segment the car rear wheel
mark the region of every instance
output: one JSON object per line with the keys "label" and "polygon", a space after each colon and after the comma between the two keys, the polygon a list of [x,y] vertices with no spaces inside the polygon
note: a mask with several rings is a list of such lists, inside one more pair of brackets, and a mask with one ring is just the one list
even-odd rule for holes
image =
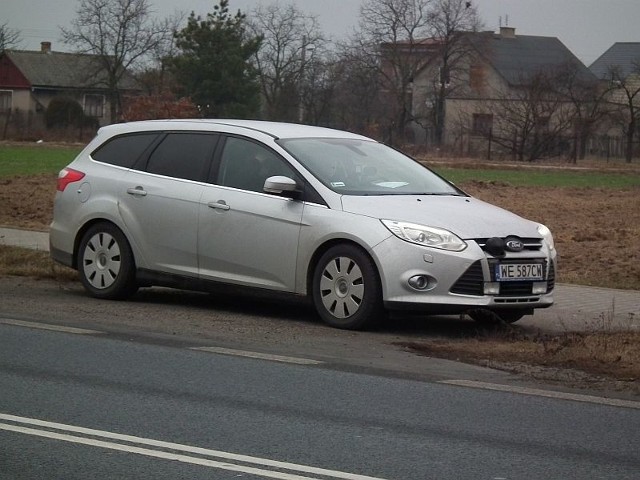
{"label": "car rear wheel", "polygon": [[327,324],[339,328],[356,330],[371,326],[381,319],[384,314],[380,282],[375,265],[368,255],[356,246],[344,244],[332,247],[322,255],[315,269],[313,281],[313,299],[316,310],[320,316]]}
{"label": "car rear wheel", "polygon": [[78,252],[78,269],[83,286],[91,296],[106,299],[124,299],[135,293],[137,289],[135,277],[135,267],[132,253],[128,242],[124,235],[115,225],[108,223],[99,223],[89,228],[82,238]]}

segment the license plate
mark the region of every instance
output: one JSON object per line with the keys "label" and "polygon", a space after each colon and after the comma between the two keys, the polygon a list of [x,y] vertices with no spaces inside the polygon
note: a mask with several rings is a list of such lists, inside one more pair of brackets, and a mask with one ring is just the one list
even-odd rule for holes
{"label": "license plate", "polygon": [[538,264],[500,264],[496,265],[496,281],[538,281],[544,279],[543,268],[542,264],[536,263]]}

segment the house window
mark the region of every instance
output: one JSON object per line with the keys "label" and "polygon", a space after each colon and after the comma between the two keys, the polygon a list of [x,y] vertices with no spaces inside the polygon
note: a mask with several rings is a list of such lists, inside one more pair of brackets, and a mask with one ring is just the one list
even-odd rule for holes
{"label": "house window", "polygon": [[486,136],[490,134],[492,130],[493,122],[493,114],[475,113],[477,114],[473,114],[472,125],[472,134],[477,135],[481,135]]}
{"label": "house window", "polygon": [[13,91],[9,90],[0,90],[0,112],[7,112],[11,110],[12,106],[12,95]]}
{"label": "house window", "polygon": [[104,95],[94,94],[86,94],[84,97],[84,112],[87,116],[92,117],[99,118],[104,116],[104,107],[105,99]]}

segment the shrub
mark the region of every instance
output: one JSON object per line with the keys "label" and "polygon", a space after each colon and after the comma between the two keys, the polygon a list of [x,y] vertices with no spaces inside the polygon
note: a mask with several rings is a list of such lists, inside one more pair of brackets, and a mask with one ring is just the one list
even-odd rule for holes
{"label": "shrub", "polygon": [[52,99],[45,112],[45,123],[48,129],[55,128],[75,126],[75,127],[88,126],[92,126],[95,122],[95,120],[85,115],[81,106],[78,102],[73,99],[62,97]]}

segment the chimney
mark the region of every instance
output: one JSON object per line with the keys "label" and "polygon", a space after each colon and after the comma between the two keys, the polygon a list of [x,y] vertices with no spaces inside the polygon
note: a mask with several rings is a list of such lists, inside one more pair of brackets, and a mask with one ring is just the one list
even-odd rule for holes
{"label": "chimney", "polygon": [[501,25],[500,29],[500,33],[501,37],[506,38],[514,38],[516,37],[515,32],[516,29],[513,27],[502,27]]}
{"label": "chimney", "polygon": [[47,41],[43,41],[45,42],[41,42],[41,53],[45,53],[46,54],[51,53],[51,42]]}

